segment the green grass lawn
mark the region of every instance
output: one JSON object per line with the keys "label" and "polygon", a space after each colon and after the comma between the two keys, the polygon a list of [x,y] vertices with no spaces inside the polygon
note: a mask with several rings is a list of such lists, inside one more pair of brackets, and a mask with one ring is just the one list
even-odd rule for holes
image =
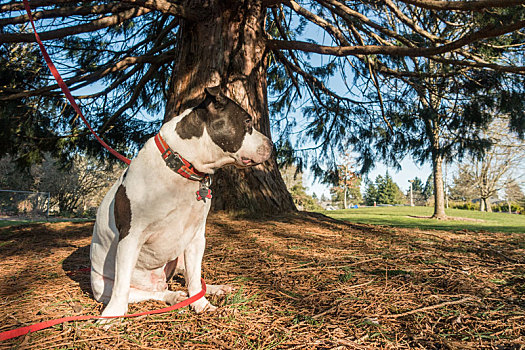
{"label": "green grass lawn", "polygon": [[410,228],[431,229],[453,231],[467,230],[472,231],[505,232],[525,233],[525,215],[519,215],[504,213],[492,213],[455,209],[446,209],[446,215],[453,217],[469,218],[483,221],[436,220],[416,218],[410,216],[431,216],[433,213],[433,207],[396,207],[366,207],[354,209],[327,211],[322,211],[322,213],[333,218],[356,223],[381,225],[397,227]]}
{"label": "green grass lawn", "polygon": [[12,226],[16,226],[20,225],[33,223],[32,221],[26,220],[0,220],[0,228],[3,227]]}
{"label": "green grass lawn", "polygon": [[63,222],[67,221],[76,222],[80,222],[93,220],[94,219],[84,218],[51,218],[48,220],[44,219],[36,220],[6,220],[0,219],[0,228],[10,226],[16,226],[23,225],[36,224],[50,222]]}

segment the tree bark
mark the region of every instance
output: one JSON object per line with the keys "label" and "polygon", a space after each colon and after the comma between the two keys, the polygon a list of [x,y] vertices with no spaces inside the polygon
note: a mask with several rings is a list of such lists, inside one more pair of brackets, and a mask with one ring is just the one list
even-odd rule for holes
{"label": "tree bark", "polygon": [[[266,17],[266,10],[259,1],[249,0],[243,2],[214,0],[204,1],[210,15],[197,22],[189,20],[181,20],[178,36],[179,49],[174,59],[174,67],[169,90],[164,123],[188,108],[196,105],[204,96],[204,87],[221,85],[231,98],[241,105],[254,119],[254,127],[270,138],[270,126],[267,95],[267,62],[265,41],[263,36]],[[264,164],[247,169],[239,169],[232,167],[221,168],[213,177],[213,196],[212,209],[217,210],[247,211],[261,213],[278,213],[297,210],[278,170],[275,154]],[[203,0],[186,0],[181,5],[186,8],[198,8],[203,6]]]}
{"label": "tree bark", "polygon": [[492,212],[492,209],[490,203],[490,199],[485,197],[481,197],[483,198],[480,198],[480,211],[491,212]]}
{"label": "tree bark", "polygon": [[432,161],[433,165],[434,196],[434,211],[433,218],[442,219],[446,218],[445,207],[444,193],[443,174],[442,168],[443,158],[435,149],[433,152],[433,157]]}

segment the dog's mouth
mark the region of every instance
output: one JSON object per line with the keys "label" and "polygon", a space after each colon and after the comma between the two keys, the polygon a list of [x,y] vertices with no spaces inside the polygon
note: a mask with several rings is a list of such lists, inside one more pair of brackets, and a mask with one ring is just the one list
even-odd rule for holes
{"label": "dog's mouth", "polygon": [[255,164],[255,163],[252,159],[244,157],[241,157],[242,164],[248,166],[253,165],[251,164]]}
{"label": "dog's mouth", "polygon": [[256,165],[261,163],[256,162],[252,159],[247,157],[240,157],[240,158],[236,164],[237,165],[241,167],[248,167]]}

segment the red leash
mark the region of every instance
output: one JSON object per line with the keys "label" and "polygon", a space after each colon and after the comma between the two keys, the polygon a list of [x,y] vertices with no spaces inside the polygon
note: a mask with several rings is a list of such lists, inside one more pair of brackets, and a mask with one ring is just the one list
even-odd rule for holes
{"label": "red leash", "polygon": [[[164,313],[185,307],[198,300],[204,296],[206,291],[206,286],[205,281],[201,278],[202,289],[199,293],[179,303],[165,308],[120,316],[109,316],[105,317],[90,315],[83,315],[66,317],[47,321],[24,327],[22,327],[0,333],[0,341],[11,339],[28,333],[37,331],[67,322],[88,320],[95,319],[100,319],[127,318]],[[34,31],[36,40],[40,48],[46,62],[52,74],[65,95],[74,109],[81,118],[91,132],[95,137],[109,152],[128,165],[130,164],[130,160],[117,152],[103,141],[95,132],[87,121],[73,97],[69,89],[61,77],[53,63],[37,33],[29,5],[28,0],[23,0],[24,5]],[[90,268],[78,270],[84,272]]]}
{"label": "red leash", "polygon": [[56,80],[59,86],[63,92],[73,108],[80,117],[91,132],[101,145],[104,147],[112,154],[120,160],[129,165],[130,164],[130,160],[119,153],[112,148],[108,145],[97,135],[88,122],[77,104],[74,99],[69,89],[63,80],[61,76],[53,63],[44,46],[36,30],[28,0],[23,0],[24,6],[29,18],[32,27],[34,31],[36,40],[39,46],[43,56],[52,74]]}
{"label": "red leash", "polygon": [[11,339],[28,333],[37,331],[67,322],[76,321],[81,321],[95,319],[103,319],[126,318],[163,313],[164,313],[185,307],[198,300],[205,295],[206,289],[206,285],[203,279],[201,279],[202,289],[199,293],[183,301],[174,305],[168,307],[155,310],[132,314],[128,314],[121,316],[107,316],[83,315],[66,317],[37,323],[29,326],[17,328],[12,330],[0,333],[0,341]]}

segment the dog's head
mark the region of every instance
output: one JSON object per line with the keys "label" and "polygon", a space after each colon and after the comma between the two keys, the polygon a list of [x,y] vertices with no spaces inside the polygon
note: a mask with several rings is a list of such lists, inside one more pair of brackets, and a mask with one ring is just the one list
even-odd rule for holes
{"label": "dog's head", "polygon": [[247,167],[262,163],[270,157],[273,147],[271,140],[253,128],[253,118],[241,107],[222,93],[219,87],[205,88],[206,97],[203,102],[177,123],[176,131],[181,139],[201,138],[210,139],[215,149],[208,149],[209,154],[214,154],[223,160],[215,159],[220,165],[234,164],[238,167]]}

